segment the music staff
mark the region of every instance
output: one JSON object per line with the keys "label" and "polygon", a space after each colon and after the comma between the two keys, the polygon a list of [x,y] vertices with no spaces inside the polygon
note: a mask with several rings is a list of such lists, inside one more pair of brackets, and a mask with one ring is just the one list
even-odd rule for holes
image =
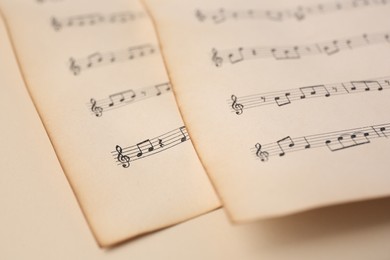
{"label": "music staff", "polygon": [[66,18],[59,18],[51,17],[51,24],[55,31],[59,31],[65,27],[79,27],[92,26],[105,23],[110,24],[117,24],[130,22],[145,17],[145,13],[140,11],[140,12],[125,11],[123,12],[112,13],[107,15],[98,13],[94,13],[71,16]]}
{"label": "music staff", "polygon": [[125,61],[130,61],[152,55],[156,53],[158,49],[157,47],[151,44],[142,44],[144,45],[133,46],[123,50],[116,51],[104,53],[99,52],[95,52],[91,54],[84,58],[76,59],[71,57],[69,60],[69,68],[72,73],[76,76],[80,74],[84,70],[91,69],[97,67]]}
{"label": "music staff", "polygon": [[349,51],[358,48],[379,44],[390,44],[390,32],[385,32],[383,33],[364,34],[345,38],[332,40],[303,45],[280,46],[268,47],[240,47],[231,49],[219,50],[213,48],[211,51],[211,59],[216,67],[222,67],[223,64],[236,64],[244,61],[256,59],[272,58],[279,61],[288,60],[298,60],[306,56],[321,55],[331,56],[339,53],[343,51]]}
{"label": "music staff", "polygon": [[195,18],[200,22],[210,22],[216,24],[220,24],[229,21],[256,20],[266,20],[274,22],[282,22],[290,20],[302,21],[311,16],[328,14],[343,11],[347,11],[377,6],[378,7],[384,6],[390,4],[390,0],[344,0],[346,1],[327,2],[316,4],[294,7],[285,9],[261,10],[257,9],[237,10],[230,10],[222,8],[215,10],[195,10]]}
{"label": "music staff", "polygon": [[93,115],[97,117],[101,117],[103,113],[114,109],[122,107],[126,105],[132,104],[138,101],[153,97],[160,96],[167,93],[171,91],[171,86],[169,82],[159,84],[138,89],[129,89],[116,93],[110,95],[104,99],[96,100],[92,98],[87,105]]}
{"label": "music staff", "polygon": [[176,129],[154,138],[144,140],[134,145],[122,148],[121,146],[117,145],[114,152],[113,150],[111,153],[117,164],[125,168],[129,167],[131,162],[151,156],[164,151],[168,149],[172,148],[189,140],[191,140],[184,126],[180,127],[181,128]]}
{"label": "music staff", "polygon": [[332,152],[339,151],[371,143],[372,139],[383,138],[388,138],[390,134],[390,123],[384,123],[386,124],[375,125],[364,127],[320,134],[293,138],[289,136],[283,138],[275,142],[263,145],[257,143],[250,149],[260,161],[265,162],[269,161],[269,157],[276,156],[283,157],[288,153],[324,147],[328,148]]}
{"label": "music staff", "polygon": [[390,90],[390,76],[365,80],[351,81],[339,83],[306,86],[294,89],[280,90],[280,91],[256,94],[239,97],[233,95],[227,101],[231,111],[238,115],[243,114],[244,110],[270,105],[282,106],[289,105],[293,102],[315,98],[326,98],[343,95],[358,93],[364,93],[376,91]]}

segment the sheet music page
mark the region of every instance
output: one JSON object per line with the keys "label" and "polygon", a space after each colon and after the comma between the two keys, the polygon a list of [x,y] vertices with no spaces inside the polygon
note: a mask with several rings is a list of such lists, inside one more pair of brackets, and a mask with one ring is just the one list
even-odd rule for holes
{"label": "sheet music page", "polygon": [[217,190],[230,217],[236,222],[279,216],[326,205],[386,196],[390,195],[389,181],[390,129],[389,105],[390,91],[390,41],[389,20],[390,2],[375,0],[303,1],[199,1],[187,2],[176,0],[146,0],[154,18],[174,90],[182,113],[195,147]]}
{"label": "sheet music page", "polygon": [[118,0],[114,1],[12,1],[2,1],[1,7],[6,17],[11,37],[29,90],[62,165],[98,243],[102,246],[109,246],[129,238],[179,223],[209,211],[219,206],[219,202],[204,170],[192,146],[191,141],[180,117],[160,53],[153,26],[141,4],[137,1]]}

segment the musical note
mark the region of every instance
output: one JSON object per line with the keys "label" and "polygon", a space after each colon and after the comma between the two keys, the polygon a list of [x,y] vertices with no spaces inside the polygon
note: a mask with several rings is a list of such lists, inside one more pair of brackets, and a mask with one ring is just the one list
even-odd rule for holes
{"label": "musical note", "polygon": [[139,151],[137,154],[137,157],[141,157],[143,154],[143,150],[145,147],[144,143],[145,144],[147,144],[146,147],[148,152],[152,152],[154,150],[154,146],[153,145],[149,139],[146,140],[141,142],[137,144],[136,145]]}
{"label": "musical note", "polygon": [[244,60],[243,53],[242,55],[243,48],[241,47],[237,49],[237,51],[230,53],[228,56],[230,63],[233,64]]}
{"label": "musical note", "polygon": [[384,138],[386,139],[390,133],[390,123],[376,125],[363,127],[338,131],[292,138],[293,137],[288,136],[275,142],[262,145],[260,143],[256,143],[255,147],[251,149],[252,153],[263,162],[268,161],[268,158],[272,156],[277,156],[282,157],[289,153],[317,148],[326,147],[332,152],[340,151],[363,145],[370,144],[373,139]]}
{"label": "musical note", "polygon": [[[328,90],[325,86],[326,85],[315,85],[317,86],[312,86],[302,87],[298,89],[302,92],[301,99],[306,98],[307,94],[308,91],[311,96],[318,95],[324,95],[325,97],[329,97],[330,95],[329,91]],[[322,93],[324,92],[325,94]]]}
{"label": "musical note", "polygon": [[290,93],[286,93],[282,96],[276,96],[274,99],[277,105],[280,106],[286,105],[291,103],[290,98],[289,100],[289,96],[292,94]]}
{"label": "musical note", "polygon": [[279,140],[276,142],[279,147],[280,151],[279,156],[284,156],[285,154],[285,150],[283,149],[286,149],[282,147],[287,146],[290,148],[294,147],[295,145],[294,141],[292,140],[290,136],[288,136],[284,138]]}
{"label": "musical note", "polygon": [[[171,86],[169,82],[159,84],[138,89],[130,89],[109,95],[108,98],[102,99],[100,100],[90,99],[94,101],[94,109],[98,108],[97,111],[92,110],[92,114],[97,115],[96,112],[101,111],[107,112],[107,111],[137,102],[145,99],[162,95],[171,91]],[[90,104],[88,102],[88,108],[90,108]],[[100,112],[99,117],[103,114]]]}
{"label": "musical note", "polygon": [[244,110],[254,108],[261,107],[267,105],[274,105],[281,106],[288,105],[294,102],[313,98],[326,97],[326,98],[339,96],[343,95],[376,91],[390,90],[390,76],[373,79],[327,84],[301,87],[294,89],[282,90],[274,92],[262,93],[238,97],[234,95],[227,101],[232,112],[238,115],[242,114]]}
{"label": "musical note", "polygon": [[130,159],[133,162],[159,153],[165,151],[185,142],[185,141],[190,140],[190,138],[184,126],[183,126],[159,136],[151,139],[147,139],[134,145],[122,148],[117,144],[115,151],[112,151],[111,153],[118,165],[122,165],[125,168],[129,167],[130,163]]}
{"label": "musical note", "polygon": [[91,107],[91,111],[98,117],[102,116],[103,108],[100,107],[96,105],[96,99],[95,101],[92,97],[90,101],[92,105]]}
{"label": "musical note", "polygon": [[[338,45],[338,41],[336,40],[334,40],[329,43],[320,43],[318,44],[319,48],[323,50],[327,55],[332,55],[337,53],[340,52],[340,49]],[[352,49],[351,45],[352,43],[350,39],[348,39],[347,38],[346,43],[349,49]],[[363,36],[364,38],[364,35]]]}
{"label": "musical note", "polygon": [[128,102],[132,102],[136,96],[135,92],[132,90],[127,90],[125,91],[110,95],[109,98],[112,101],[107,105],[110,107],[114,106],[115,104],[115,99],[118,99],[120,103],[124,102],[124,101]]}
{"label": "musical note", "polygon": [[237,97],[234,95],[232,95],[231,98],[233,102],[232,105],[232,107],[235,111],[237,115],[239,115],[243,113],[244,106],[241,104],[237,102]]}
{"label": "musical note", "polygon": [[338,54],[344,51],[351,51],[359,48],[366,47],[377,44],[386,44],[390,43],[389,38],[390,32],[384,32],[386,33],[366,34],[339,39],[334,39],[329,41],[306,44],[287,46],[261,47],[242,47],[222,50],[212,49],[212,60],[217,67],[222,67],[223,63],[233,64],[232,65],[255,59],[265,59],[272,58],[277,61],[296,60],[302,59],[303,57],[315,55],[325,55],[330,56]]}
{"label": "musical note", "polygon": [[65,27],[84,27],[88,25],[92,26],[100,24],[107,24],[124,23],[136,20],[137,19],[145,17],[144,12],[138,11],[140,12],[127,11],[115,13],[107,14],[102,14],[96,13],[84,14],[72,16],[65,18],[59,18],[51,17],[51,25],[55,31],[59,31]]}
{"label": "musical note", "polygon": [[[153,87],[155,87],[157,91],[156,96],[160,96],[163,92],[169,92],[171,89],[170,84],[164,83],[162,84],[160,84]],[[163,91],[160,90],[162,89]]]}
{"label": "musical note", "polygon": [[103,60],[103,55],[101,53],[97,52],[87,56],[87,67],[90,68],[96,64],[96,65],[102,62]]}
{"label": "musical note", "polygon": [[[336,138],[332,137],[326,140],[325,143],[328,148],[332,151],[337,151],[353,147],[358,145],[367,144],[371,142],[368,138],[369,134],[368,132],[353,132],[352,134],[348,133],[344,134],[342,134]],[[360,136],[365,138],[359,139]]]}
{"label": "musical note", "polygon": [[123,168],[128,168],[130,165],[130,157],[126,155],[123,154],[122,149],[119,145],[116,145],[116,153],[117,151],[116,157],[117,161],[121,164]]}
{"label": "musical note", "polygon": [[182,135],[183,135],[180,140],[181,142],[185,142],[187,140],[188,134],[183,131],[187,131],[186,130],[184,126],[182,127],[179,128],[179,129]]}
{"label": "musical note", "polygon": [[281,22],[290,20],[294,20],[298,22],[301,22],[311,16],[318,15],[323,15],[338,12],[356,10],[369,7],[380,7],[389,4],[390,1],[384,0],[346,0],[342,1],[340,0],[336,2],[328,2],[321,4],[316,4],[301,6],[287,8],[278,10],[279,9],[269,10],[250,9],[244,10],[229,10],[222,8],[215,10],[196,10],[195,14],[195,18],[200,22],[210,21],[215,24],[220,24],[229,21],[254,20],[252,21],[261,20],[267,20],[271,22]]}
{"label": "musical note", "polygon": [[224,22],[226,18],[225,15],[224,9],[219,9],[216,13],[211,16],[211,18],[216,24]]}
{"label": "musical note", "polygon": [[294,47],[280,48],[272,48],[271,51],[272,54],[276,61],[277,60],[281,60],[296,59],[300,59],[301,57],[298,46],[292,46]]}
{"label": "musical note", "polygon": [[383,90],[383,86],[377,81],[369,80],[365,80],[367,81],[351,81],[351,83],[352,87],[350,88],[352,92],[353,91],[359,90],[363,89],[365,91],[370,91],[372,86],[373,87],[375,86],[377,90]]}
{"label": "musical note", "polygon": [[129,48],[125,50],[116,51],[107,53],[95,52],[89,55],[85,58],[76,59],[72,58],[70,60],[70,65],[71,63],[70,69],[75,76],[80,74],[81,71],[88,69],[94,68],[99,66],[112,64],[117,62],[133,60],[137,58],[143,58],[151,55],[156,53],[157,48],[150,44],[145,44],[141,45],[135,46]]}

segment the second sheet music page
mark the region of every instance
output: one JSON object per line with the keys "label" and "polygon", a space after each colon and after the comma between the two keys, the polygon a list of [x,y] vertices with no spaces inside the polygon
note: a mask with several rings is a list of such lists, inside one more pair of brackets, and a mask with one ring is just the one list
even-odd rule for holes
{"label": "second sheet music page", "polygon": [[310,1],[306,0],[294,1],[216,1],[146,0],[147,5],[154,19],[173,86],[186,125],[200,157],[212,180],[231,218],[237,222],[283,215],[326,205],[376,198],[390,195],[389,181],[390,129],[390,62],[389,1],[370,0]]}

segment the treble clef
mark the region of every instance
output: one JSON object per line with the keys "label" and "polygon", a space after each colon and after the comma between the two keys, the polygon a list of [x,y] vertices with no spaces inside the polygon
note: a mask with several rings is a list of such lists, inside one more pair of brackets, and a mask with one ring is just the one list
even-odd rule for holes
{"label": "treble clef", "polygon": [[244,105],[241,105],[243,104],[237,102],[237,97],[234,95],[232,95],[231,98],[233,102],[232,104],[232,108],[237,112],[234,112],[238,115],[241,115],[243,113]]}
{"label": "treble clef", "polygon": [[257,149],[256,154],[257,158],[258,156],[262,162],[264,162],[268,161],[269,155],[269,153],[265,151],[261,151],[262,147],[259,143],[256,143],[255,148]]}
{"label": "treble clef", "polygon": [[219,56],[218,57],[218,52],[214,47],[212,50],[213,55],[212,56],[212,60],[217,67],[221,67],[223,62],[223,58]]}
{"label": "treble clef", "polygon": [[194,13],[196,14],[196,18],[201,22],[203,22],[206,18],[206,16],[199,10],[198,10]]}
{"label": "treble clef", "polygon": [[70,67],[69,67],[71,71],[72,71],[75,76],[79,74],[81,70],[81,67],[80,66],[76,64],[76,60],[72,58],[70,58]]}
{"label": "treble clef", "polygon": [[90,103],[91,101],[92,106],[91,107],[91,111],[98,117],[102,116],[103,108],[99,106],[97,106],[97,103],[95,99],[91,98]]}
{"label": "treble clef", "polygon": [[118,153],[117,158],[118,162],[122,163],[122,167],[127,168],[130,166],[130,157],[126,155],[125,156],[122,152],[122,148],[118,145],[116,146],[116,150]]}

